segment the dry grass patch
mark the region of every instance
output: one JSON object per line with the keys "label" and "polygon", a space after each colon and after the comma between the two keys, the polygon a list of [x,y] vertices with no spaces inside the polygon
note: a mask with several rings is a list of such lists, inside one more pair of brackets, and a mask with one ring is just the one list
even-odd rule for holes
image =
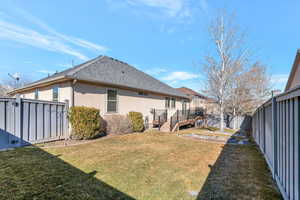
{"label": "dry grass patch", "polygon": [[[220,165],[219,175],[222,179],[210,178],[213,171],[210,167],[219,162],[220,155],[224,155],[224,145],[208,143],[195,140],[186,140],[173,134],[157,133],[151,133],[124,135],[109,138],[86,144],[82,144],[75,146],[55,148],[22,148],[12,151],[0,152],[0,199],[121,199],[196,199],[197,197],[189,195],[188,191],[201,191],[199,195],[208,194],[213,189],[205,190],[209,188],[207,180],[215,182],[227,180],[231,180],[230,172],[233,167],[257,182],[241,188],[239,184],[247,184],[244,179],[234,179],[230,187],[226,185],[223,189],[227,191],[239,191],[236,187],[245,189],[244,194],[248,195],[248,190],[252,190],[257,197],[276,197],[277,191],[272,188],[272,182],[269,178],[269,173],[263,160],[257,160],[263,164],[255,165],[256,160],[251,157],[245,162],[238,162],[233,166],[228,161]],[[264,183],[271,188],[269,192],[262,191]],[[236,155],[231,153],[230,160],[239,160]],[[223,192],[220,183],[216,190]],[[242,154],[246,156],[248,151],[246,148]],[[249,149],[249,153],[258,151]],[[257,169],[252,171],[254,165]],[[236,152],[232,150],[227,153]],[[262,186],[257,189],[257,185]]]}

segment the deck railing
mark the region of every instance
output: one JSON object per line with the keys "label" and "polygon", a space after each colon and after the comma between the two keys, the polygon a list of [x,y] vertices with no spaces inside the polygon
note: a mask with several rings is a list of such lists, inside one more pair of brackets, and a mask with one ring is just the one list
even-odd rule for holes
{"label": "deck railing", "polygon": [[204,112],[203,109],[199,108],[195,108],[197,109],[180,110],[178,110],[171,116],[170,121],[170,130],[172,131],[176,125],[178,123],[183,121],[196,119],[196,118],[200,116],[204,116]]}
{"label": "deck railing", "polygon": [[158,125],[159,127],[164,123],[168,121],[168,113],[167,109],[152,109],[153,119],[153,125]]}

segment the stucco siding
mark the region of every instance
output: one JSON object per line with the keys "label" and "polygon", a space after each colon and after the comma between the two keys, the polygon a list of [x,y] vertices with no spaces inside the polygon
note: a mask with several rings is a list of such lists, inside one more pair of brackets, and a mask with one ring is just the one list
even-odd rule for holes
{"label": "stucco siding", "polygon": [[190,107],[191,109],[194,108],[198,108],[200,107],[205,108],[206,105],[205,104],[206,100],[197,96],[193,96],[193,97],[190,103]]}
{"label": "stucco siding", "polygon": [[74,86],[74,105],[77,106],[84,106],[91,107],[95,108],[100,109],[101,114],[104,114],[105,112],[105,107],[104,103],[105,101],[106,90],[104,87],[95,85],[80,83],[76,83]]}
{"label": "stucco siding", "polygon": [[[75,106],[86,106],[95,108],[100,109],[101,115],[107,115],[113,113],[107,113],[106,110],[107,89],[113,89],[117,90],[117,114],[127,115],[129,111],[134,111],[141,112],[144,117],[148,117],[149,120],[152,120],[152,114],[150,113],[151,109],[165,109],[165,98],[166,96],[149,93],[147,96],[143,96],[139,95],[137,91],[121,89],[116,88],[97,85],[88,84],[84,83],[77,83],[74,87],[74,100]],[[180,98],[176,98],[176,108],[168,109],[170,115],[174,113],[178,109],[182,109],[182,102]]]}
{"label": "stucco siding", "polygon": [[[113,89],[117,90],[117,114],[126,115],[131,111],[135,111],[140,112],[151,121],[152,119],[151,109],[165,109],[165,98],[171,96],[160,95],[148,92],[146,96],[139,95],[138,91],[117,88],[85,83],[81,82],[78,82],[73,85],[74,91],[74,106],[82,106],[93,107],[99,109],[102,116],[112,114],[114,113],[107,113],[107,89]],[[71,85],[71,82],[66,82],[64,83],[56,84],[38,89],[39,91],[39,99],[42,100],[53,101],[53,93],[52,89],[54,86],[58,86],[59,90],[58,98],[60,102],[64,102],[65,100],[69,100],[71,106],[73,93]],[[168,108],[168,113],[169,117],[175,113],[177,109],[180,110],[182,109],[182,98],[176,98],[176,108]],[[24,98],[35,99],[35,90],[27,92],[23,93],[22,94]],[[189,108],[189,104],[187,102],[187,109]]]}
{"label": "stucco siding", "polygon": [[[72,95],[71,83],[70,82],[66,82],[66,83],[55,84],[55,85],[44,87],[38,88],[38,98],[39,100],[52,101],[53,99],[53,92],[52,90],[53,86],[58,86],[58,101],[60,102],[64,102],[65,100],[69,100],[70,103],[72,99],[71,97]],[[31,90],[31,91],[24,92],[20,94],[22,98],[33,99],[35,99],[35,90]]]}
{"label": "stucco siding", "polygon": [[34,91],[30,91],[32,92],[24,93],[22,94],[21,97],[27,99],[34,99],[35,98],[35,94]]}
{"label": "stucco siding", "polygon": [[[69,101],[69,105],[72,105],[72,91],[71,82],[68,82],[64,83],[58,84],[59,89],[59,93],[58,98],[60,102],[65,102],[65,100],[68,100]],[[51,96],[52,98],[52,95]]]}

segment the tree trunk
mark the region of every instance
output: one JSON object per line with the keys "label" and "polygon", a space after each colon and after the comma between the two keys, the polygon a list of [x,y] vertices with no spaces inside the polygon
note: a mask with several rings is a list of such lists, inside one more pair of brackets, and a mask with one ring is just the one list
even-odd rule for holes
{"label": "tree trunk", "polygon": [[236,111],[234,107],[233,110],[233,129],[236,129]]}
{"label": "tree trunk", "polygon": [[224,111],[223,104],[221,104],[220,107],[220,131],[224,132],[222,131],[224,131]]}

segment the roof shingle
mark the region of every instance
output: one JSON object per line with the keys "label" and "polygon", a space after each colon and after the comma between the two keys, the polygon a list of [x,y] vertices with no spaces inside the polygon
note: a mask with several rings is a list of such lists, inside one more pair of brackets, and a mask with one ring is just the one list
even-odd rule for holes
{"label": "roof shingle", "polygon": [[174,96],[186,98],[188,97],[185,94],[179,91],[143,72],[123,62],[107,56],[101,56],[87,62],[45,78],[25,86],[24,88],[29,87],[43,83],[53,80],[57,78],[68,78],[87,81],[94,82],[109,84],[141,90],[159,93]]}

